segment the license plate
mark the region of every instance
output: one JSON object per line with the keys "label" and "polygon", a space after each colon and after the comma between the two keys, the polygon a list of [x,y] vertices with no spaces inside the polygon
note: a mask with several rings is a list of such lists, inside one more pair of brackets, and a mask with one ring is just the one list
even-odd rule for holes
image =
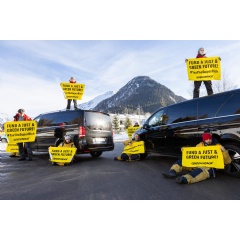
{"label": "license plate", "polygon": [[107,141],[106,140],[106,138],[93,138],[93,143],[99,143]]}

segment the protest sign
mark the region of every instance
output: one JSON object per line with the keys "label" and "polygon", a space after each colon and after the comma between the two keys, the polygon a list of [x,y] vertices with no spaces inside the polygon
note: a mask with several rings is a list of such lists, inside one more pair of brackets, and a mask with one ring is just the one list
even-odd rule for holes
{"label": "protest sign", "polygon": [[5,132],[8,139],[10,143],[27,142],[34,142],[35,140],[36,135],[37,125],[36,121],[15,121],[11,122],[5,122],[4,127]]}
{"label": "protest sign", "polygon": [[19,149],[17,144],[15,143],[11,143],[9,142],[6,147],[6,152],[15,153],[15,152],[19,152]]}
{"label": "protest sign", "polygon": [[141,154],[145,153],[145,148],[144,143],[143,141],[140,141],[136,142],[132,142],[131,145],[129,145],[125,146],[123,153],[130,154]]}
{"label": "protest sign", "polygon": [[224,167],[224,161],[222,152],[220,146],[207,146],[205,147],[184,147],[182,153],[182,165],[186,167],[205,167],[223,169]]}
{"label": "protest sign", "polygon": [[127,133],[129,138],[131,139],[132,138],[132,134],[138,130],[139,129],[140,129],[139,125],[138,127],[129,126],[127,129]]}
{"label": "protest sign", "polygon": [[219,57],[212,57],[210,58],[192,58],[187,60],[189,61],[186,61],[187,70],[188,74],[188,79],[191,80],[196,81],[215,80],[220,80],[221,78],[221,66],[220,62],[221,62]]}
{"label": "protest sign", "polygon": [[65,99],[81,100],[84,93],[85,87],[85,85],[83,84],[79,84],[75,83],[73,84],[65,82],[61,82],[60,85],[63,91]]}
{"label": "protest sign", "polygon": [[70,163],[76,152],[76,148],[57,147],[56,147],[49,147],[49,151],[50,159],[51,162],[64,163]]}

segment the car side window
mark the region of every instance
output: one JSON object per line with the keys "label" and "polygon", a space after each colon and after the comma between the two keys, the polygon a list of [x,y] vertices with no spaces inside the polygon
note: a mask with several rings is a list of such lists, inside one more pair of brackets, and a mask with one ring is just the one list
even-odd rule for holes
{"label": "car side window", "polygon": [[198,106],[198,119],[202,119],[215,117],[217,112],[230,96],[227,94],[224,95],[220,96],[215,96],[213,95],[210,97],[199,99]]}
{"label": "car side window", "polygon": [[38,126],[41,127],[45,127],[52,126],[56,125],[57,121],[57,116],[58,114],[56,113],[52,113],[54,114],[48,114],[42,115],[42,116],[39,122]]}
{"label": "car side window", "polygon": [[80,119],[81,117],[81,113],[78,111],[65,111],[67,112],[63,112],[59,113],[58,119],[57,121],[57,125],[60,125],[64,123],[65,124],[70,125],[75,124],[79,124]]}
{"label": "car side window", "polygon": [[169,106],[168,109],[168,116],[169,118],[168,123],[176,123],[195,120],[197,119],[197,101],[190,101],[190,102],[179,104],[178,104],[174,106]]}
{"label": "car side window", "polygon": [[33,119],[37,122],[37,127],[39,125],[40,117],[41,116],[37,116],[36,118]]}
{"label": "car side window", "polygon": [[149,119],[148,124],[151,128],[152,127],[159,126],[163,124],[164,112],[164,110],[161,110],[157,112]]}
{"label": "car side window", "polygon": [[219,116],[224,116],[229,115],[240,114],[240,107],[239,103],[240,95],[239,93],[238,93],[231,95],[231,96],[219,110],[216,115]]}

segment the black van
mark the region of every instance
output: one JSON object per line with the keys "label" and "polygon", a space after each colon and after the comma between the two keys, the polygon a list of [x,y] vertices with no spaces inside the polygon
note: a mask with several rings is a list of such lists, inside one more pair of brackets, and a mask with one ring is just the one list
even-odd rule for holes
{"label": "black van", "polygon": [[143,141],[145,141],[146,149],[146,153],[157,153],[160,155],[175,157],[181,157],[181,147],[187,146],[192,147],[197,145],[202,140],[201,136],[203,132],[209,129],[217,140],[228,150],[232,160],[232,164],[227,167],[224,172],[231,176],[240,177],[240,89],[239,89],[229,91],[186,101],[161,108],[151,115],[140,130],[137,131]]}
{"label": "black van", "polygon": [[37,123],[37,129],[36,140],[32,144],[32,150],[38,152],[47,152],[49,146],[58,146],[64,140],[64,136],[68,135],[72,136],[75,145],[77,149],[77,154],[81,154],[88,153],[94,157],[98,157],[105,151],[111,151],[114,149],[113,136],[112,125],[111,120],[109,114],[88,110],[81,110],[77,110],[59,111],[41,114],[34,119]]}

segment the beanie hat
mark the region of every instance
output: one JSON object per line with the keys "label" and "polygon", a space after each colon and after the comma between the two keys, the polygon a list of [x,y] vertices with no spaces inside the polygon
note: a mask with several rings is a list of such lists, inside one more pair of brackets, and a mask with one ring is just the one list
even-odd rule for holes
{"label": "beanie hat", "polygon": [[66,140],[70,140],[71,142],[71,136],[67,135],[63,138]]}
{"label": "beanie hat", "polygon": [[205,141],[209,139],[212,139],[212,135],[208,133],[204,133],[202,136],[203,141]]}
{"label": "beanie hat", "polygon": [[19,109],[18,112],[19,113],[21,114],[25,112],[25,110],[23,109]]}

